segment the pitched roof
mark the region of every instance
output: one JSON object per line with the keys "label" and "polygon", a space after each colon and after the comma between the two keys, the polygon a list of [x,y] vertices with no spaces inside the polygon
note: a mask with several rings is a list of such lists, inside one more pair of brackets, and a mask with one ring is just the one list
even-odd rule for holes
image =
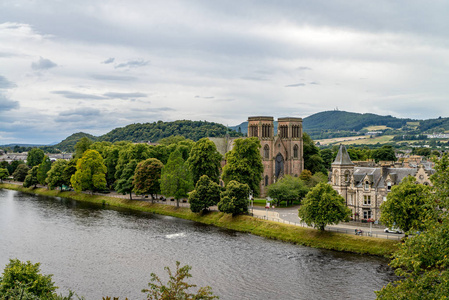
{"label": "pitched roof", "polygon": [[340,147],[337,155],[335,161],[331,164],[334,165],[347,165],[351,166],[354,165],[351,160],[347,151],[344,145],[340,144]]}

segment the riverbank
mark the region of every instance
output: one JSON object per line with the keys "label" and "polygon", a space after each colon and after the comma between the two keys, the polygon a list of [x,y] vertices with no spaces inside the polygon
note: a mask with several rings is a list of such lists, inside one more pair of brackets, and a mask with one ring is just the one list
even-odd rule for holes
{"label": "riverbank", "polygon": [[187,208],[172,206],[144,201],[115,198],[104,195],[93,195],[82,193],[72,192],[63,192],[56,190],[49,190],[45,188],[25,188],[19,185],[3,183],[0,187],[13,190],[47,196],[70,198],[74,200],[113,206],[171,216],[190,220],[206,224],[252,234],[268,238],[311,247],[355,253],[389,257],[398,247],[398,242],[389,240],[367,237],[362,237],[342,234],[328,231],[322,232],[314,229],[306,228],[259,219],[247,215],[234,217],[230,215],[219,212],[211,212],[204,215],[193,213]]}

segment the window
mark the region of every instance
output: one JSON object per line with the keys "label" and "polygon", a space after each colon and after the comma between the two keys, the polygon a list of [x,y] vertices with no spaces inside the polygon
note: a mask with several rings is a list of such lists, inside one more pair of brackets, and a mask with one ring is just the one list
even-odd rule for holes
{"label": "window", "polygon": [[293,156],[294,158],[298,158],[298,145],[295,145],[293,149]]}
{"label": "window", "polygon": [[267,159],[269,158],[269,147],[270,146],[266,145],[264,147],[264,158]]}
{"label": "window", "polygon": [[366,181],[365,184],[365,190],[369,190],[370,184],[369,186],[369,181]]}
{"label": "window", "polygon": [[269,178],[267,174],[265,177],[265,186],[268,186],[269,180]]}
{"label": "window", "polygon": [[387,191],[390,191],[392,186],[392,183],[391,182],[387,182]]}
{"label": "window", "polygon": [[371,195],[364,195],[364,205],[371,205]]}
{"label": "window", "polygon": [[364,212],[363,210],[363,215],[364,219],[371,219],[372,216],[371,211],[372,210],[365,210]]}
{"label": "window", "polygon": [[349,194],[348,197],[348,205],[352,205],[352,194]]}
{"label": "window", "polygon": [[350,179],[350,172],[348,171],[346,171],[344,176],[346,184],[347,183],[349,183]]}

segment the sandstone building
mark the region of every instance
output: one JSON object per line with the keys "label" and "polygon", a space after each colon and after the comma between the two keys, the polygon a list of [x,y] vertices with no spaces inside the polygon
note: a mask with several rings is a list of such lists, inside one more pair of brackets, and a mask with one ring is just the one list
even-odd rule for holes
{"label": "sandstone building", "polygon": [[399,168],[388,165],[384,165],[380,167],[365,167],[357,166],[352,162],[346,149],[343,145],[340,145],[339,151],[334,162],[332,164],[332,170],[331,183],[333,187],[345,200],[347,205],[352,211],[352,215],[355,220],[368,219],[378,220],[380,216],[380,206],[384,200],[386,202],[387,195],[391,190],[392,186],[399,184],[406,176],[412,176],[416,178],[416,182],[427,185],[431,185],[429,176],[435,171],[431,169],[426,169],[421,165],[414,168]]}

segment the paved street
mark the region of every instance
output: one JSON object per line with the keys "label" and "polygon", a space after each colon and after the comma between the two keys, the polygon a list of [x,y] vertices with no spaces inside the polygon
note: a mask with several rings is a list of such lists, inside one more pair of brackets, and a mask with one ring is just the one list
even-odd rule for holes
{"label": "paved street", "polygon": [[[267,218],[267,216],[269,220],[277,221],[283,223],[295,224],[299,226],[308,227],[302,223],[298,216],[298,212],[299,206],[290,207],[286,208],[272,208],[267,211],[265,208],[259,206],[255,206],[253,212],[255,216],[262,218]],[[363,231],[363,235],[369,235],[371,230],[371,236],[376,237],[388,239],[400,239],[405,235],[401,234],[385,233],[383,228],[374,228],[370,229],[366,224],[361,225],[357,225],[342,223],[337,225],[327,226],[326,230],[350,234],[355,234],[355,229],[360,229]]]}

